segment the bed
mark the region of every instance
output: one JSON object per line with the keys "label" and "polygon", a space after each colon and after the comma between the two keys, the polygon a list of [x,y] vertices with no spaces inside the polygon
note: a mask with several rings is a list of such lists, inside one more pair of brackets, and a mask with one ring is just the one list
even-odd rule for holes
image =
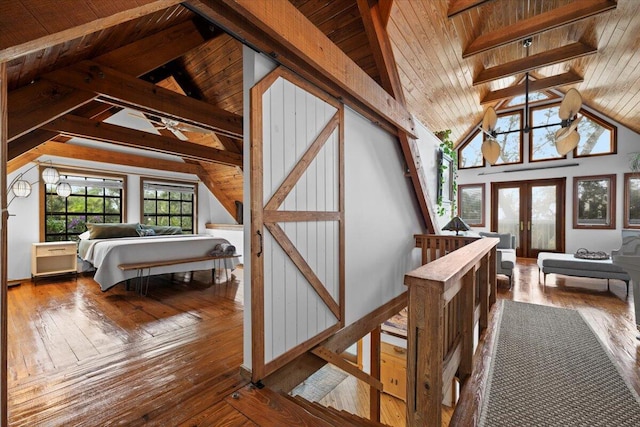
{"label": "bed", "polygon": [[[228,244],[228,240],[207,235],[188,235],[177,234],[173,235],[160,235],[116,237],[109,238],[85,239],[81,240],[79,246],[79,255],[82,260],[91,264],[96,270],[94,279],[100,286],[102,291],[106,291],[119,283],[136,277],[139,273],[134,270],[123,270],[118,267],[123,264],[164,261],[202,257],[208,255],[219,244]],[[213,270],[216,266],[216,259],[209,259],[198,261],[153,267],[147,274],[151,275],[202,270]],[[225,266],[234,269],[238,263],[238,257],[225,259]]]}

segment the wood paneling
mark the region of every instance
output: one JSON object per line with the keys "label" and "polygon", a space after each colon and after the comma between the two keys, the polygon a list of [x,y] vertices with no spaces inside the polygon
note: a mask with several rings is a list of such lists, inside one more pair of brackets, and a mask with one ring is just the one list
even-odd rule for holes
{"label": "wood paneling", "polygon": [[[96,32],[139,17],[144,16],[177,4],[178,0],[145,0],[133,2],[122,1],[112,2],[108,8],[99,6],[100,2],[90,2],[81,7],[71,0],[54,2],[46,2],[20,1],[22,7],[17,6],[8,8],[10,12],[0,14],[4,18],[0,25],[12,31],[4,31],[0,40],[0,59],[9,60],[21,55],[27,54],[40,49],[45,49],[72,39]],[[15,9],[19,9],[18,13],[21,21],[11,21],[16,18]],[[20,22],[22,25],[11,25]]]}
{"label": "wood paneling", "polygon": [[[518,41],[463,60],[461,51],[479,36],[574,3],[568,0],[531,0],[526,2],[506,0],[492,0],[458,14],[449,20],[446,16],[449,0],[428,2],[394,1],[387,28],[392,44],[409,109],[431,130],[452,129],[452,137],[457,143],[482,120],[483,110],[480,102],[489,92],[505,88],[521,80],[522,75],[505,78],[494,82],[473,87],[473,79],[480,71],[525,57],[526,53]],[[582,93],[585,104],[639,132],[640,124],[640,48],[636,34],[640,29],[640,3],[633,0],[619,0],[615,9],[581,21],[535,35],[530,51],[532,55],[581,41],[598,48],[597,54],[534,70],[536,75],[543,78],[559,75],[571,71],[584,77],[584,82],[563,86],[562,91],[574,86]]]}

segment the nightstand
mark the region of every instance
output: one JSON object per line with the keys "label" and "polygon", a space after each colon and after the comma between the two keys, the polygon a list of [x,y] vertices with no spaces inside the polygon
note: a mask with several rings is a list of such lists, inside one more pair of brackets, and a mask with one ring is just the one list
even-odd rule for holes
{"label": "nightstand", "polygon": [[70,241],[64,241],[60,242],[47,242],[33,243],[32,247],[31,270],[31,275],[34,280],[39,277],[62,274],[71,273],[77,274],[77,246],[76,242]]}

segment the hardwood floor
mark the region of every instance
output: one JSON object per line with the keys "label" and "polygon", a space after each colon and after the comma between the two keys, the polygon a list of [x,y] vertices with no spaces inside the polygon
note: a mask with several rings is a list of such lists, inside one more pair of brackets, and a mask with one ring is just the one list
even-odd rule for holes
{"label": "hardwood floor", "polygon": [[171,282],[168,276],[153,277],[147,298],[125,290],[122,284],[103,294],[91,278],[82,276],[76,280],[27,282],[8,290],[9,332],[8,358],[9,416],[10,425],[23,426],[169,425],[215,425],[222,420],[232,420],[234,425],[253,425],[222,400],[248,383],[239,374],[242,357],[242,280],[212,285],[210,272],[198,272],[190,283],[183,281],[185,275],[176,275],[176,281]]}
{"label": "hardwood floor", "polygon": [[[615,280],[611,281],[610,291],[607,291],[606,280],[579,278],[565,276],[547,275],[546,286],[539,281],[536,259],[518,259],[512,289],[509,289],[508,281],[499,275],[498,299],[509,299],[537,304],[575,309],[581,313],[602,342],[620,368],[621,372],[640,395],[640,342],[635,338],[637,334],[633,309],[633,295],[626,296],[626,288],[623,282]],[[491,333],[483,336],[474,357],[474,373],[462,391],[458,409],[452,419],[452,409],[443,407],[443,425],[470,426],[475,425],[478,413],[478,405],[486,379],[488,364],[490,357],[491,339],[495,336]],[[361,416],[368,416],[368,386],[350,376],[333,391],[324,397],[321,403],[352,412]],[[381,406],[381,421],[391,426],[405,426],[405,402],[385,394]],[[497,305],[492,309],[490,331],[494,330]]]}
{"label": "hardwood floor", "polygon": [[[231,283],[212,284],[209,272],[196,273],[193,281],[188,284],[180,274],[173,283],[165,276],[153,279],[147,298],[139,296],[120,285],[103,294],[91,278],[82,276],[75,280],[40,281],[35,286],[28,282],[8,290],[9,331],[8,368],[10,426],[179,425],[183,426],[256,425],[250,414],[239,411],[230,396],[248,383],[239,374],[242,357],[242,270],[236,270],[239,279]],[[636,341],[632,297],[626,298],[624,283],[612,280],[610,293],[606,289],[606,281],[549,275],[545,286],[539,282],[535,260],[518,259],[512,290],[505,279],[500,278],[498,297],[579,310],[613,356],[624,375],[640,394],[640,341]],[[451,425],[473,425],[490,355],[487,349],[493,335],[488,333],[482,340],[476,353],[474,375],[468,382]],[[320,402],[366,417],[368,413],[368,388],[353,377],[349,377]],[[381,412],[382,422],[392,426],[405,426],[404,402],[384,394]],[[443,425],[449,425],[452,411],[445,408]]]}

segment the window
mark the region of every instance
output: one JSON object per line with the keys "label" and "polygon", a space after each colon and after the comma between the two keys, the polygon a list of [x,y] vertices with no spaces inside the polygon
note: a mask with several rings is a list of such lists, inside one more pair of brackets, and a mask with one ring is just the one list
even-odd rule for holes
{"label": "window", "polygon": [[616,140],[617,128],[597,118],[584,110],[580,110],[583,117],[581,121],[578,125],[577,130],[580,135],[580,141],[577,146],[573,157],[582,157],[598,155],[615,154],[617,149],[616,146]]}
{"label": "window", "polygon": [[123,222],[124,214],[123,200],[125,200],[125,190],[126,176],[98,175],[84,171],[59,169],[61,181],[70,183],[72,190],[70,196],[66,198],[59,196],[56,192],[56,185],[42,183],[45,189],[44,200],[44,241],[59,241],[78,240],[78,235],[86,231],[86,223],[116,223]]}
{"label": "window", "polygon": [[600,176],[574,177],[574,228],[615,229],[615,199],[616,175],[604,175]]}
{"label": "window", "polygon": [[188,234],[196,233],[195,224],[197,206],[196,202],[197,194],[197,184],[190,182],[160,181],[156,179],[141,178],[141,189],[143,210],[141,222],[147,225],[174,226],[178,226],[182,228],[183,233]]}
{"label": "window", "polygon": [[458,185],[458,201],[460,216],[469,226],[484,227],[485,223],[484,218],[484,184],[470,184],[466,185]]}
{"label": "window", "polygon": [[495,165],[506,164],[521,163],[522,141],[522,132],[514,132],[503,134],[499,134],[503,132],[521,129],[522,115],[520,111],[513,113],[509,113],[499,114],[496,126],[496,131],[498,134],[496,138],[501,148],[501,153]]}
{"label": "window", "polygon": [[[557,151],[555,141],[555,132],[562,127],[559,125],[530,130],[530,162],[563,158]],[[560,122],[558,116],[559,108],[559,104],[549,107],[531,108],[531,118],[530,122],[532,128],[536,127]]]}
{"label": "window", "polygon": [[475,135],[470,140],[465,143],[459,151],[459,158],[458,169],[478,167],[484,166],[484,159],[482,155],[481,148],[483,140],[482,133],[478,130]]}
{"label": "window", "polygon": [[[538,91],[537,92],[533,92],[529,94],[529,103],[537,102],[538,101],[547,100],[551,98],[547,93]],[[525,104],[526,96],[524,95],[521,95],[514,97],[508,102],[503,107],[513,107],[523,105]]]}
{"label": "window", "polygon": [[640,173],[624,173],[624,228],[640,228]]}

